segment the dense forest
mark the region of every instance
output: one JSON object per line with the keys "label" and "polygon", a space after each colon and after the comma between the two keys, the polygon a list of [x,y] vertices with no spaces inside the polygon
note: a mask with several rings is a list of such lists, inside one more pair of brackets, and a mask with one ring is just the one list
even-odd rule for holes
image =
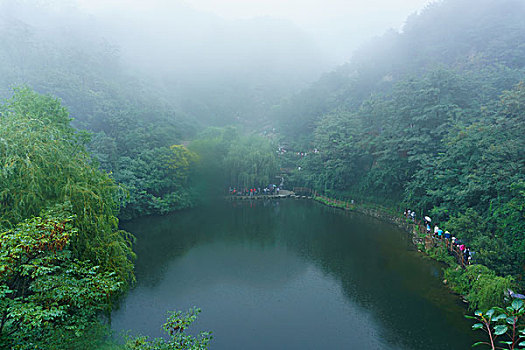
{"label": "dense forest", "polygon": [[390,32],[357,52],[351,63],[328,75],[284,104],[280,116],[284,134],[283,142],[293,149],[309,150],[308,156],[301,158],[291,175],[295,184],[310,187],[337,197],[389,203],[403,203],[417,212],[420,217],[428,214],[471,245],[477,253],[476,262],[486,265],[503,275],[514,274],[521,282],[525,266],[525,176],[525,139],[523,135],[525,116],[524,51],[525,24],[522,20],[525,4],[519,1],[447,1],[429,6],[419,14],[410,17],[401,33]]}
{"label": "dense forest", "polygon": [[[307,66],[284,77],[282,71],[259,73],[225,86],[226,74],[196,87],[189,84],[186,91],[172,74],[163,82],[148,79],[148,69],[130,73],[117,46],[82,31],[82,26],[58,38],[15,16],[0,14],[0,95],[5,99],[0,106],[0,347],[12,348],[60,347],[67,343],[83,349],[86,338],[95,338],[105,332],[100,319],[109,317],[120,296],[133,284],[133,236],[119,229],[119,221],[191,207],[207,200],[207,195],[223,195],[231,187],[265,187],[284,176],[286,187],[307,187],[332,197],[413,210],[420,216],[429,215],[476,251],[474,270],[505,279],[505,287],[525,288],[525,23],[525,2],[518,0],[445,0],[430,5],[408,18],[401,32],[391,31],[361,47],[349,62],[300,90],[316,74],[301,76],[306,70],[320,70],[318,65]],[[143,340],[127,344],[128,348],[141,349],[151,345]],[[322,60],[305,42],[302,51]],[[473,271],[455,279],[474,279]],[[201,340],[204,347],[210,339],[206,333]],[[247,89],[257,79],[256,88]],[[293,43],[296,33],[286,40]]]}

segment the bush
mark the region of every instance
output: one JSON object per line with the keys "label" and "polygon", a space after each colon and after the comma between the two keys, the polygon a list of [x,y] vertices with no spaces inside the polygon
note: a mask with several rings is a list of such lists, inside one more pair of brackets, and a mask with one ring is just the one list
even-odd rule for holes
{"label": "bush", "polygon": [[456,292],[465,296],[471,310],[477,309],[486,310],[493,306],[500,306],[504,305],[504,294],[506,290],[512,287],[514,281],[511,276],[502,277],[495,274],[495,272],[482,265],[477,264],[468,266],[464,269],[456,268],[451,267],[445,270],[445,277],[449,282],[451,288]]}

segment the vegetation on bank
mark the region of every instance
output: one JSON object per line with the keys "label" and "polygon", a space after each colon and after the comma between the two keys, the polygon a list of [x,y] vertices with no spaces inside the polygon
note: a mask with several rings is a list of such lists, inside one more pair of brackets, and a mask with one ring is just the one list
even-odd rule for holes
{"label": "vegetation on bank", "polygon": [[456,259],[449,254],[446,248],[442,246],[438,246],[427,251],[430,257],[436,260],[443,262],[448,265],[445,269],[443,277],[449,287],[455,292],[462,296],[468,303],[469,309],[473,311],[479,309],[485,311],[494,306],[501,307],[505,305],[506,301],[509,297],[508,290],[517,288],[515,280],[512,276],[498,276],[494,271],[483,265],[477,264],[465,265],[464,268],[457,263]]}
{"label": "vegetation on bank", "polygon": [[[115,303],[134,281],[133,266],[132,235],[119,229],[117,216],[120,204],[129,194],[104,172],[96,168],[84,147],[90,136],[71,127],[68,112],[56,98],[38,94],[28,88],[17,88],[12,97],[0,107],[0,347],[8,349],[62,348],[91,349],[95,346],[103,347],[109,331],[100,318],[109,317]],[[125,348],[136,349],[205,349],[211,338],[207,332],[196,338],[181,332],[195,319],[197,311],[193,310],[190,314],[175,313],[167,320],[172,338],[167,344],[159,340],[149,345],[144,338],[131,339]],[[163,157],[157,156],[174,182],[183,184],[196,156],[182,146],[171,146]]]}
{"label": "vegetation on bank", "polygon": [[342,201],[334,199],[319,195],[317,195],[313,197],[313,199],[328,206],[349,210],[353,209],[353,206],[350,201]]}

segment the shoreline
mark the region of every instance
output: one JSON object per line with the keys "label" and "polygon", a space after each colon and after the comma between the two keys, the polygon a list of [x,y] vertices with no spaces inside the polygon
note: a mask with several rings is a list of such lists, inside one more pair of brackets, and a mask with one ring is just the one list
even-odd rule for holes
{"label": "shoreline", "polygon": [[[495,306],[502,307],[507,304],[510,296],[506,294],[509,289],[519,288],[511,275],[498,276],[495,271],[481,264],[464,264],[463,260],[458,263],[458,257],[451,254],[448,243],[444,240],[438,240],[431,235],[421,236],[416,223],[410,221],[402,215],[393,213],[394,209],[377,205],[357,205],[353,203],[349,207],[347,202],[332,199],[322,196],[313,196],[313,200],[323,205],[346,211],[353,211],[394,225],[404,231],[411,236],[414,246],[423,258],[430,259],[444,264],[443,271],[443,283],[451,293],[457,295],[470,312],[480,309],[488,309]],[[495,297],[485,297],[475,294],[471,295],[471,291],[477,289],[484,289],[485,286],[476,284],[483,277],[502,287],[506,286],[502,289],[490,287],[484,291],[490,294],[498,294],[501,298]],[[472,272],[476,275],[472,280]]]}

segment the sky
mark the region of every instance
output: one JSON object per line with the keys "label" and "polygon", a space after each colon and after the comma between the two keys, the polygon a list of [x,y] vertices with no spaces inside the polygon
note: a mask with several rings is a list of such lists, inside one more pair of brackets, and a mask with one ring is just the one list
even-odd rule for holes
{"label": "sky", "polygon": [[373,37],[382,34],[392,28],[400,30],[407,16],[423,8],[433,0],[183,0],[78,0],[81,7],[93,14],[116,11],[124,9],[135,14],[145,13],[171,7],[175,2],[184,4],[188,7],[205,12],[231,20],[247,19],[257,17],[271,17],[291,22],[310,35],[315,41],[321,50],[328,53],[330,58],[334,64],[340,64],[349,60],[353,51],[362,44]]}

